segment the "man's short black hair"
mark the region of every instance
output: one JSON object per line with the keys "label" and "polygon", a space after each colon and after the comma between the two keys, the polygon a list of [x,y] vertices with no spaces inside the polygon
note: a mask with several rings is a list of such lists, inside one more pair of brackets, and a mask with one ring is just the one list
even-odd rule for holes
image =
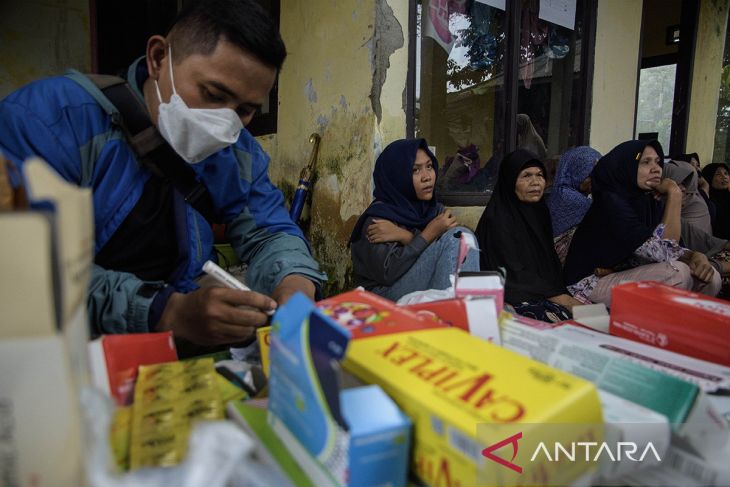
{"label": "man's short black hair", "polygon": [[175,47],[175,63],[191,54],[209,54],[214,51],[219,41],[223,39],[251,54],[265,64],[280,70],[286,56],[286,48],[274,21],[256,0],[197,0],[187,5],[177,16],[168,34],[168,38]]}

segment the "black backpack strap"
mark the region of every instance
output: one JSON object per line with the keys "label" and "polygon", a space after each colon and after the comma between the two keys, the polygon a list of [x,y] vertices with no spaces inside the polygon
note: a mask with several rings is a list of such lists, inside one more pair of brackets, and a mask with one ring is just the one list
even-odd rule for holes
{"label": "black backpack strap", "polygon": [[[119,77],[104,75],[82,75],[78,73],[68,73],[67,75],[82,85],[100,104],[110,114],[113,123],[120,127],[140,163],[157,176],[170,181],[183,196],[185,201],[198,211],[211,224],[216,222],[214,205],[208,188],[197,179],[195,172],[186,161],[181,158],[164,139],[152,122],[146,108],[126,81]],[[86,83],[79,76],[87,78],[97,90],[95,91]],[[99,94],[103,94],[103,99],[99,99]]]}

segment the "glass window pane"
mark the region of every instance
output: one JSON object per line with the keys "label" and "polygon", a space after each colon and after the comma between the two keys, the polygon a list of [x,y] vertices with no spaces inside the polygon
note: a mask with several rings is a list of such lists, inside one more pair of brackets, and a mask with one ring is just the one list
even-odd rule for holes
{"label": "glass window pane", "polygon": [[585,1],[581,0],[576,1],[575,22],[572,29],[540,19],[540,2],[536,0],[522,0],[522,9],[520,23],[520,53],[518,77],[517,132],[516,147],[530,150],[546,163],[548,171],[548,183],[550,185],[558,157],[569,147],[580,145],[583,137],[580,132],[585,115],[582,111],[583,88],[585,84],[581,70],[581,51],[583,35],[582,14]]}
{"label": "glass window pane", "polygon": [[477,1],[473,2],[448,0],[425,0],[417,5],[416,90],[416,135],[425,138],[434,149],[441,166],[438,183],[440,194],[489,191],[495,182],[497,164],[493,162],[500,158],[503,145],[503,129],[504,97],[503,92],[505,40],[504,24],[505,12]]}
{"label": "glass window pane", "polygon": [[719,96],[714,149],[712,161],[703,161],[706,162],[719,162],[730,163],[730,28],[728,28],[726,34],[725,49]]}
{"label": "glass window pane", "polygon": [[636,119],[636,137],[643,139],[658,139],[664,149],[665,153],[669,153],[676,71],[677,64],[667,65],[641,69],[640,73],[638,101]]}

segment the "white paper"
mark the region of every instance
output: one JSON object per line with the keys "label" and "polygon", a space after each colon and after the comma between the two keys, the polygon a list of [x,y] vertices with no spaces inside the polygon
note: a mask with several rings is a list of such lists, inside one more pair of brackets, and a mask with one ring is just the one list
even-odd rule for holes
{"label": "white paper", "polygon": [[505,9],[505,0],[475,0],[479,3],[482,3],[490,6],[504,11]]}
{"label": "white paper", "polygon": [[585,305],[573,307],[573,320],[583,325],[603,333],[609,333],[610,317],[605,305],[601,303]]}
{"label": "white paper", "polygon": [[573,30],[575,25],[576,3],[576,0],[540,0],[539,18],[546,21],[565,27],[569,29]]}
{"label": "white paper", "polygon": [[481,298],[465,300],[466,305],[470,334],[483,339],[497,345],[501,345],[500,329],[499,328],[497,306],[494,297],[483,297]]}

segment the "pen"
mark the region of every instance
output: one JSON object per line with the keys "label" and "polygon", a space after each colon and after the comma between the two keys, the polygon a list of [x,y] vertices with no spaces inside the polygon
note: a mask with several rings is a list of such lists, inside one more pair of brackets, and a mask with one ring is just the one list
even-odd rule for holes
{"label": "pen", "polygon": [[[219,283],[229,288],[244,291],[251,291],[251,289],[249,288],[225,270],[209,259],[204,264],[202,268],[203,271]],[[268,310],[264,312],[270,316],[274,314],[275,310]]]}

